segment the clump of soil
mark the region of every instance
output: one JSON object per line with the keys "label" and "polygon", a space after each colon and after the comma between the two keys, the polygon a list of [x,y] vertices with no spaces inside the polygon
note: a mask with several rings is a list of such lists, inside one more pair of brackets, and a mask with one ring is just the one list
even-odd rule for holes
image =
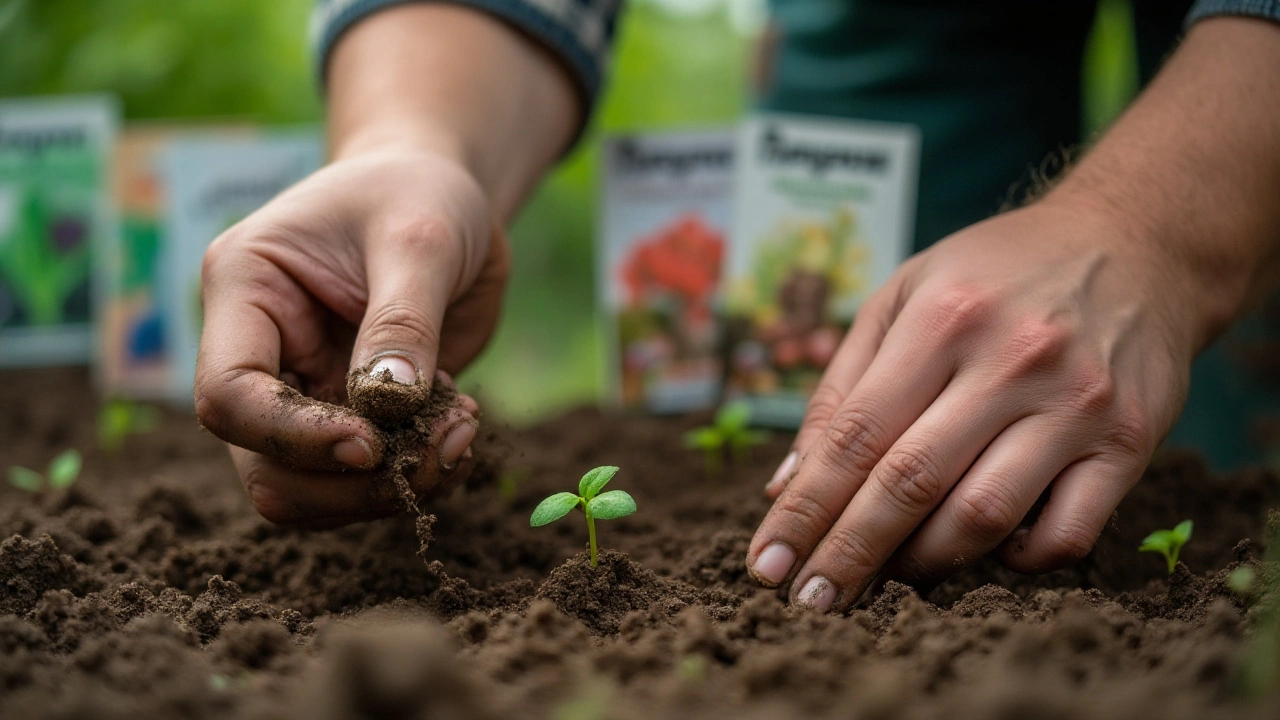
{"label": "clump of soil", "polygon": [[[746,545],[768,506],[760,492],[790,439],[779,436],[713,484],[701,480],[701,454],[681,449],[681,433],[708,418],[622,418],[584,409],[498,440],[510,447],[506,470],[521,480],[499,493],[496,473],[487,466],[452,496],[428,500],[435,539],[419,558],[418,518],[408,515],[321,533],[276,527],[256,516],[220,443],[179,415],[115,455],[96,451],[93,416],[82,411],[89,378],[81,372],[0,373],[0,465],[40,466],[69,445],[85,451],[86,467],[75,489],[31,494],[0,485],[0,718],[218,718],[455,717],[726,718],[1104,718],[1272,718],[1280,716],[1280,696],[1247,703],[1236,690],[1249,651],[1258,597],[1229,590],[1226,577],[1242,563],[1258,564],[1265,509],[1280,505],[1280,480],[1262,468],[1215,476],[1193,453],[1167,452],[1158,457],[1085,562],[1054,574],[1027,578],[985,561],[926,593],[894,582],[843,615],[793,611],[779,592],[754,586],[742,566]],[[594,466],[615,464],[641,512],[608,523],[598,568],[585,561],[585,530],[575,522],[528,528],[528,515],[537,502]],[[1172,577],[1160,557],[1135,552],[1143,535],[1190,517],[1197,530]]]}
{"label": "clump of soil", "polygon": [[361,367],[348,373],[347,394],[350,407],[375,425],[384,446],[384,460],[378,471],[385,473],[407,510],[418,515],[423,547],[430,543],[430,522],[410,481],[429,459],[426,452],[428,439],[434,424],[456,406],[458,398],[456,391],[445,383],[404,385],[395,381],[389,369],[375,375]]}

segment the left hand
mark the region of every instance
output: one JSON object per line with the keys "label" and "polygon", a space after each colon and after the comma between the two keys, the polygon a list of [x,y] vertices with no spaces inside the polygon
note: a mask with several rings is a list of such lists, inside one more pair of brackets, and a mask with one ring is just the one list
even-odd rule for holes
{"label": "left hand", "polygon": [[[814,395],[790,455],[767,490],[776,501],[751,542],[746,562],[753,576],[768,587],[790,582],[791,601],[820,609],[841,608],[855,601],[886,566],[893,575],[915,580],[941,579],[999,546],[1003,562],[1019,572],[1044,572],[1087,555],[1124,494],[1133,486],[1184,403],[1191,360],[1198,347],[1185,319],[1196,293],[1163,256],[1160,244],[1142,242],[1102,209],[1053,197],[962,230],[906,262],[863,306]],[[1018,527],[1047,487],[1051,496],[1032,528]]]}

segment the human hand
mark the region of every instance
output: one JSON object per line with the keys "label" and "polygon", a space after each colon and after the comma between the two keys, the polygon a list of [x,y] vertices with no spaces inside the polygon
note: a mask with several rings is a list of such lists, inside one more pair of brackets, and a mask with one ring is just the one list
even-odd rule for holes
{"label": "human hand", "polygon": [[[445,382],[479,354],[495,327],[508,268],[507,246],[480,187],[460,165],[433,154],[370,152],[336,161],[287,191],[216,239],[205,256],[202,279],[205,318],[195,383],[196,413],[204,426],[229,444],[241,479],[257,511],[275,523],[334,526],[390,514],[398,508],[372,489],[384,450],[371,423],[347,410],[300,402],[283,386],[287,383],[313,398],[342,404],[348,369],[390,370],[397,383]],[[456,409],[440,420],[426,443],[440,462],[426,463],[412,483],[419,494],[441,489],[467,475],[479,407],[464,395]]]}
{"label": "human hand", "polygon": [[[939,580],[998,547],[1004,564],[1021,572],[1044,572],[1087,555],[1121,499],[1134,484],[1182,406],[1197,341],[1185,320],[1195,294],[1168,262],[1102,211],[1053,197],[967,228],[909,260],[865,303],[813,397],[790,454],[765,492],[776,501],[750,543],[747,562],[753,576],[768,587],[790,581],[791,601],[824,610],[844,607],[856,600],[881,571],[914,580]],[[1018,527],[1046,488],[1052,493],[1033,527]]]}

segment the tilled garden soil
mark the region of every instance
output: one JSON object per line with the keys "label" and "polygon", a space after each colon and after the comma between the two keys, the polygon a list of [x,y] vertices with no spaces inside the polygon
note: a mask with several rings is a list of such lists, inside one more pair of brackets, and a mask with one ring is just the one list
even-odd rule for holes
{"label": "tilled garden soil", "polygon": [[[1277,717],[1280,707],[1235,700],[1236,675],[1249,644],[1248,600],[1226,588],[1227,571],[1258,554],[1265,510],[1280,504],[1280,482],[1262,470],[1213,477],[1192,454],[1166,452],[1124,504],[1093,555],[1073,569],[1031,578],[984,564],[923,595],[896,582],[842,617],[790,611],[777,593],[753,586],[742,565],[747,543],[767,506],[760,491],[788,443],[782,436],[718,480],[702,476],[702,457],[681,448],[680,434],[699,419],[621,419],[582,409],[525,432],[486,432],[476,450],[493,459],[452,497],[431,504],[437,520],[424,564],[411,516],[319,533],[278,528],[255,516],[221,445],[187,417],[172,415],[159,431],[133,439],[115,456],[89,449],[84,473],[74,489],[32,495],[5,485],[0,497],[0,718],[81,718],[577,718],[916,718]],[[0,373],[0,463],[41,467],[63,447],[96,447],[89,379],[75,370]],[[544,529],[527,526],[532,507],[550,492],[574,488],[583,471],[606,463],[623,468],[611,485],[635,496],[640,513],[598,525],[603,553],[597,570],[585,565],[585,526],[576,514]],[[1134,551],[1146,532],[1192,517],[1196,532],[1175,575],[1165,578],[1162,558]]]}

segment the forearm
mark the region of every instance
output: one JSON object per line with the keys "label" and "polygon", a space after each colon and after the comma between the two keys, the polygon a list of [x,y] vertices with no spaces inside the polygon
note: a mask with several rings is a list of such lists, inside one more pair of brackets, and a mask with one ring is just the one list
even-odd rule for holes
{"label": "forearm", "polygon": [[479,11],[443,4],[411,4],[387,9],[354,26],[338,43],[331,56],[327,75],[330,145],[334,160],[370,152],[431,152],[456,159],[466,167],[486,191],[497,214],[509,220],[525,196],[570,143],[584,109],[568,73],[535,42]]}
{"label": "forearm", "polygon": [[1046,200],[1071,202],[1093,208],[1117,224],[1134,243],[1147,243],[1148,255],[1168,262],[1165,271],[1187,283],[1170,291],[1185,290],[1188,342],[1199,350],[1265,291],[1280,264],[1280,25],[1263,20],[1217,17],[1197,23],[1155,81]]}

